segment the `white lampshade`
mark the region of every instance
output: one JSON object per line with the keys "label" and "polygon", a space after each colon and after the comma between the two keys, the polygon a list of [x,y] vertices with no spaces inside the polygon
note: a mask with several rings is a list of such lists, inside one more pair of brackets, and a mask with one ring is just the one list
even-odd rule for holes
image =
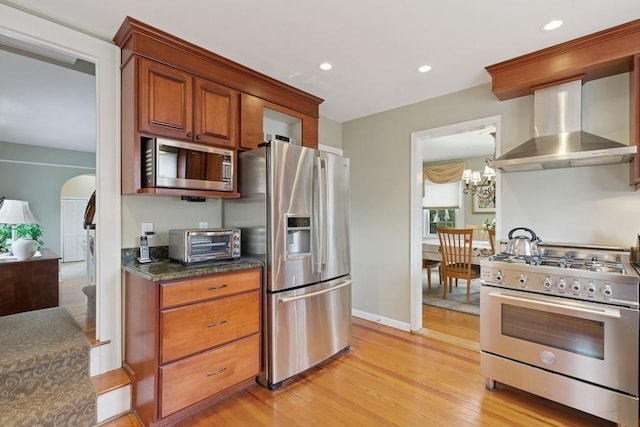
{"label": "white lampshade", "polygon": [[27,201],[13,200],[5,199],[0,208],[0,224],[40,224],[29,208],[29,204]]}
{"label": "white lampshade", "polygon": [[472,174],[471,182],[475,185],[478,185],[481,181],[482,179],[479,171],[474,171]]}
{"label": "white lampshade", "polygon": [[462,177],[461,179],[467,183],[472,179],[472,170],[470,169],[465,169],[464,171],[463,169]]}
{"label": "white lampshade", "polygon": [[484,169],[483,175],[489,179],[491,179],[496,176],[496,174],[494,169],[487,165],[486,165]]}

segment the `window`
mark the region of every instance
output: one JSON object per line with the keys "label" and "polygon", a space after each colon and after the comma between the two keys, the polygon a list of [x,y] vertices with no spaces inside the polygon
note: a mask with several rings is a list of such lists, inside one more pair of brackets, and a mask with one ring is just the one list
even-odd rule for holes
{"label": "window", "polygon": [[423,214],[423,237],[437,237],[437,228],[455,228],[457,225],[457,218],[459,214],[460,198],[461,190],[459,181],[449,183],[437,184],[425,178],[424,183]]}
{"label": "window", "polygon": [[449,208],[447,209],[423,209],[423,237],[437,237],[437,228],[456,228],[456,223],[457,209]]}

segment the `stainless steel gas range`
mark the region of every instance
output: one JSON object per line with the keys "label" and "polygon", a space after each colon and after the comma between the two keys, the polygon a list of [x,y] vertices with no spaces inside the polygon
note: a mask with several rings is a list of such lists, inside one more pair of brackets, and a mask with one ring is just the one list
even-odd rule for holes
{"label": "stainless steel gas range", "polygon": [[487,388],[493,390],[498,381],[617,423],[622,426],[638,426],[639,368],[639,275],[631,264],[629,251],[616,248],[539,244],[537,256],[520,257],[498,254],[481,262],[481,372],[487,379]]}

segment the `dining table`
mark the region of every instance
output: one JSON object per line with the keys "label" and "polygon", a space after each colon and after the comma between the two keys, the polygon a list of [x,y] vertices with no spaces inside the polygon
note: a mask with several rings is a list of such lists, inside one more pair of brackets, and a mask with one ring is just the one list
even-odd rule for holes
{"label": "dining table", "polygon": [[[422,258],[425,259],[438,261],[442,261],[442,254],[440,246],[440,242],[438,238],[424,238],[422,244]],[[479,265],[482,259],[484,259],[492,255],[491,246],[489,241],[481,240],[472,240],[472,264]]]}

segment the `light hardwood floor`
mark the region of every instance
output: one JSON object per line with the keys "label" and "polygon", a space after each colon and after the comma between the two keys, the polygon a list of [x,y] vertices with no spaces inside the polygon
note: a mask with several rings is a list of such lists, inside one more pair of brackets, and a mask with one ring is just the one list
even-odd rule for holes
{"label": "light hardwood floor", "polygon": [[[452,426],[509,426],[610,426],[614,424],[502,385],[495,393],[484,389],[484,379],[480,373],[478,352],[425,337],[354,318],[351,349],[345,354],[302,374],[278,391],[270,391],[257,385],[234,397],[181,422],[178,426]],[[132,415],[106,424],[110,427],[129,427],[138,425]]]}

